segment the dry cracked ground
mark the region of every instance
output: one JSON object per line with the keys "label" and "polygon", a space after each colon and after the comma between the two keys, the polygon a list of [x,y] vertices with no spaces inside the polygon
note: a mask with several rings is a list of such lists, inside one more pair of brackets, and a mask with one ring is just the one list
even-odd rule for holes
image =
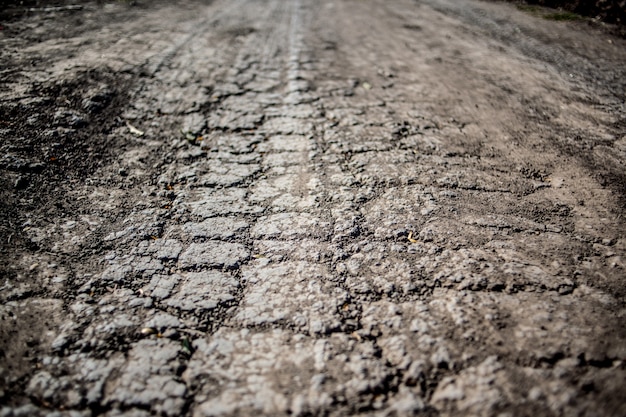
{"label": "dry cracked ground", "polygon": [[88,2],[7,11],[0,32],[0,234],[2,251],[0,301],[0,416],[346,416],[626,416],[626,107],[626,43],[594,21],[553,22],[522,11],[509,4],[450,0],[231,0],[185,2]]}

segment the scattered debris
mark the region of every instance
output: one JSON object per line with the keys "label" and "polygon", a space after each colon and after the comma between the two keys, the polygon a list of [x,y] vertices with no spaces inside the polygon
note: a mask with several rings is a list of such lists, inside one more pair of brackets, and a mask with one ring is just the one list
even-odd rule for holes
{"label": "scattered debris", "polygon": [[184,337],[181,341],[182,349],[184,353],[188,355],[192,355],[194,353],[194,349],[189,338],[190,337]]}

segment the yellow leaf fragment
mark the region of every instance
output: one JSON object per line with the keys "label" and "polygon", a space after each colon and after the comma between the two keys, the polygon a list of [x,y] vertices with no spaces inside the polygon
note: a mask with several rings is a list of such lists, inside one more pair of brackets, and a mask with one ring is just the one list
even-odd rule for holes
{"label": "yellow leaf fragment", "polygon": [[418,242],[417,240],[413,238],[413,232],[411,232],[413,231],[409,232],[408,238],[409,242],[413,243],[417,243]]}
{"label": "yellow leaf fragment", "polygon": [[140,333],[144,335],[149,335],[158,333],[158,332],[155,328],[151,327],[145,327],[141,329]]}
{"label": "yellow leaf fragment", "polygon": [[351,338],[352,337],[358,341],[360,342],[362,339],[360,335],[356,332],[352,332],[351,334]]}
{"label": "yellow leaf fragment", "polygon": [[127,122],[126,124],[131,134],[133,134],[140,137],[144,135],[144,132],[138,129],[129,123]]}

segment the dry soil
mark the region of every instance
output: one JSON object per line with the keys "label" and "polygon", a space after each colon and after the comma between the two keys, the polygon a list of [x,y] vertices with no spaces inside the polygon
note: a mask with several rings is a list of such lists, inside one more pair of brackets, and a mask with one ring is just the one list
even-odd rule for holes
{"label": "dry soil", "polygon": [[6,3],[0,26],[0,391],[0,416],[215,416],[219,415],[376,416],[626,416],[626,227],[626,42],[594,20],[555,22],[502,3],[446,0],[227,0],[185,2],[56,2],[52,5]]}

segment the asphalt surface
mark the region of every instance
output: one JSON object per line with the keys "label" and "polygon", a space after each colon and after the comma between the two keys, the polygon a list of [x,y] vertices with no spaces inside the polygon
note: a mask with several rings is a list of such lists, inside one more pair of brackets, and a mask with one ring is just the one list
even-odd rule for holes
{"label": "asphalt surface", "polygon": [[86,2],[77,8],[35,9],[3,24],[1,41],[1,175],[3,186],[0,389],[0,416],[227,416],[231,415],[514,416],[626,416],[625,239],[626,177],[626,43],[592,21],[553,22],[502,3],[468,1],[298,0],[218,0],[144,4]]}

